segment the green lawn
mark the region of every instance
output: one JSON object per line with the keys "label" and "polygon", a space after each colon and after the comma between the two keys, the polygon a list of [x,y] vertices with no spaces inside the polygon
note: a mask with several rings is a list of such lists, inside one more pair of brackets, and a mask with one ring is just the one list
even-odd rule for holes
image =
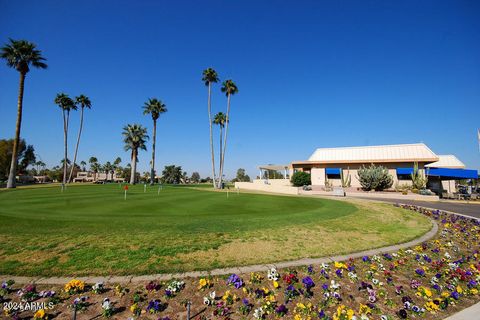
{"label": "green lawn", "polygon": [[148,187],[145,194],[143,185],[130,187],[126,202],[120,185],[76,185],[61,193],[59,187],[29,188],[0,191],[0,274],[21,275],[70,275],[147,274],[211,269],[219,267],[271,262],[349,252],[406,241],[425,233],[431,226],[430,222],[423,216],[385,204],[352,203],[314,198],[240,193],[230,192],[228,199],[226,193],[180,187],[165,187],[158,195],[158,187]]}

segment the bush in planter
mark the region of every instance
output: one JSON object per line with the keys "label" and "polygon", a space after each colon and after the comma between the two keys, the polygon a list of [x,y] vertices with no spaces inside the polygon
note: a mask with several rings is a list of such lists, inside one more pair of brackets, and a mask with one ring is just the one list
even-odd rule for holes
{"label": "bush in planter", "polygon": [[393,180],[392,176],[388,173],[388,169],[382,166],[376,166],[372,164],[368,167],[363,166],[357,171],[358,175],[357,177],[361,185],[363,190],[368,191],[373,190],[377,191],[381,191],[390,188],[393,184]]}
{"label": "bush in planter", "polygon": [[291,182],[294,186],[298,187],[307,185],[311,185],[311,175],[305,172],[299,172],[301,171],[297,172],[296,172],[292,175]]}

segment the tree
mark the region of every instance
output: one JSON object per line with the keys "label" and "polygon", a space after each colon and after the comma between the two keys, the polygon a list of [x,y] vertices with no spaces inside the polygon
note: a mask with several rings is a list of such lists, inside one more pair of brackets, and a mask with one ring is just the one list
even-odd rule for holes
{"label": "tree", "polygon": [[31,66],[41,69],[47,69],[46,59],[42,56],[41,51],[37,49],[35,44],[24,40],[17,40],[9,39],[10,42],[0,49],[0,57],[6,60],[7,66],[15,69],[20,73],[19,86],[19,90],[17,102],[17,116],[13,150],[11,157],[11,163],[9,169],[7,188],[16,188],[16,169],[18,158],[23,106],[24,87],[26,75],[29,71]]}
{"label": "tree", "polygon": [[18,171],[24,173],[29,165],[33,165],[36,163],[36,159],[34,147],[32,145],[28,145],[25,150],[23,154],[23,156],[20,162],[19,163]]}
{"label": "tree", "polygon": [[[0,180],[4,180],[8,178],[10,170],[11,160],[12,155],[14,146],[14,139],[0,139]],[[27,147],[26,143],[24,139],[20,139],[17,149],[17,161],[22,162]],[[15,177],[19,171],[19,167],[16,168]]]}
{"label": "tree", "polygon": [[86,171],[86,167],[87,163],[85,161],[81,161],[80,163],[82,170],[82,171]]}
{"label": "tree", "polygon": [[197,172],[193,172],[190,179],[193,183],[199,183],[201,179],[200,176],[201,175]]}
{"label": "tree", "polygon": [[250,177],[246,174],[245,169],[241,168],[240,167],[237,171],[235,181],[242,182],[250,182]]}
{"label": "tree", "polygon": [[125,137],[123,141],[125,144],[124,148],[126,151],[131,150],[131,168],[130,183],[135,184],[136,171],[136,167],[138,159],[138,153],[139,149],[146,150],[146,140],[148,140],[147,129],[140,125],[136,124],[127,124],[123,129],[122,135]]}
{"label": "tree", "polygon": [[[220,131],[219,138],[220,136],[219,149],[219,154],[220,164],[219,173],[223,172],[222,171],[221,163],[223,147],[222,146],[223,133],[223,129],[225,126],[226,120],[227,122],[226,115],[222,112],[218,112],[214,117],[213,123],[219,126],[220,127]],[[219,182],[219,186],[217,187],[221,188],[221,180]]]}
{"label": "tree", "polygon": [[112,181],[113,179],[113,173],[114,167],[108,160],[103,167],[103,169],[106,175],[105,177],[105,181],[108,181],[108,176],[111,172],[112,174]]}
{"label": "tree", "polygon": [[[61,108],[63,117],[64,137],[64,159],[67,159],[68,151],[68,134],[69,116],[71,110],[76,110],[77,108],[73,100],[63,93],[59,93],[54,100],[54,103],[58,105]],[[64,160],[62,187],[65,185],[67,177],[67,164]]]}
{"label": "tree", "polygon": [[209,68],[204,70],[202,80],[208,88],[208,105],[207,103],[208,111],[209,124],[210,136],[210,141],[211,159],[212,163],[213,187],[216,188],[216,184],[215,161],[213,139],[212,117],[211,110],[211,91],[212,83],[217,83],[219,80],[217,72],[213,68]]}
{"label": "tree", "polygon": [[169,165],[170,166],[165,166],[164,170],[162,171],[162,175],[161,179],[162,183],[171,184],[178,184],[181,182],[183,175],[182,167],[181,166]]}
{"label": "tree", "polygon": [[84,111],[85,108],[91,109],[91,102],[88,97],[82,94],[81,95],[76,97],[75,100],[76,105],[79,105],[81,109],[80,122],[79,130],[77,140],[74,157],[73,161],[73,165],[71,169],[68,181],[70,183],[72,179],[73,171],[76,162],[79,144],[82,131],[83,127]]}
{"label": "tree", "polygon": [[220,164],[219,183],[220,187],[222,184],[222,179],[224,167],[224,162],[226,150],[228,134],[228,131],[230,119],[230,104],[231,96],[237,93],[238,93],[238,89],[236,85],[231,79],[224,81],[222,85],[221,91],[225,93],[227,98],[227,108],[226,119],[225,130],[224,145],[221,160],[220,158],[221,163]]}
{"label": "tree", "polygon": [[90,166],[90,170],[94,173],[94,181],[96,181],[96,175],[99,169],[98,159],[97,158],[92,156],[91,158],[90,156],[89,162]]}
{"label": "tree", "polygon": [[118,173],[116,174],[121,174],[122,170],[122,167],[120,165],[122,161],[120,157],[117,157],[113,163],[114,171],[112,173],[112,179],[114,178],[113,174]]}
{"label": "tree", "polygon": [[298,187],[308,185],[312,184],[311,183],[311,175],[305,172],[299,171],[297,172],[296,172],[292,175],[291,182],[294,186]]}
{"label": "tree", "polygon": [[155,178],[155,159],[156,137],[156,127],[157,121],[161,114],[167,112],[166,105],[162,103],[162,101],[155,98],[150,99],[145,103],[143,108],[144,110],[143,114],[145,115],[150,114],[152,118],[153,122],[153,131],[152,152],[151,169],[150,180],[150,184],[153,185]]}

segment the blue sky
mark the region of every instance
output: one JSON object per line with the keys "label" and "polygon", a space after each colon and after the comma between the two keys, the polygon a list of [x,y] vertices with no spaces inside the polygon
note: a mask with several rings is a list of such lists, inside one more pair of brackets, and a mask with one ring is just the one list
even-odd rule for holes
{"label": "blue sky", "polygon": [[[169,164],[182,165],[187,172],[198,171],[203,176],[211,175],[210,166],[206,102],[207,91],[201,80],[201,71],[207,67],[215,67],[222,80],[231,78],[238,84],[239,92],[232,100],[231,122],[226,164],[227,175],[231,177],[238,167],[244,167],[251,176],[257,175],[256,165],[268,163],[288,163],[294,160],[306,160],[316,147],[327,147],[424,142],[438,154],[454,153],[471,168],[480,168],[480,156],[476,134],[480,116],[480,2],[473,1],[19,1],[0,0],[0,42],[5,43],[8,38],[27,39],[37,44],[48,59],[49,69],[33,70],[27,75],[22,135],[48,165],[57,164],[62,157],[63,144],[61,112],[52,102],[57,92],[65,92],[73,96],[83,93],[91,98],[93,106],[86,114],[79,159],[86,160],[94,154],[101,162],[112,161],[119,155],[127,164],[130,155],[122,150],[121,129],[126,123],[140,123],[151,129],[151,119],[142,115],[141,105],[150,97],[157,97],[167,104],[168,112],[158,121],[157,169]],[[18,73],[1,62],[0,67],[0,138],[14,137]],[[214,88],[213,111],[225,111],[226,100],[218,85]],[[73,114],[71,128],[71,151],[78,126],[78,114]],[[149,151],[140,153],[140,171],[148,170]]]}

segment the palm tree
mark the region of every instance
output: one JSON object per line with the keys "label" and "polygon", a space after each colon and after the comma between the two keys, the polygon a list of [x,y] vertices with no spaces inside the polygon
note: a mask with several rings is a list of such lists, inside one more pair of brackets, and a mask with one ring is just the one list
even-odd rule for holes
{"label": "palm tree", "polygon": [[227,97],[227,108],[225,128],[224,144],[224,148],[222,154],[220,168],[221,168],[219,180],[220,182],[220,186],[221,186],[224,166],[224,160],[226,151],[228,132],[229,123],[230,119],[230,102],[231,96],[237,93],[238,93],[238,89],[234,82],[231,79],[224,81],[222,85],[221,91],[225,93]]}
{"label": "palm tree", "polygon": [[155,98],[147,100],[143,107],[144,111],[143,112],[144,115],[150,114],[152,118],[153,122],[153,131],[152,152],[151,169],[150,180],[150,184],[153,185],[155,180],[155,159],[156,137],[156,127],[157,121],[161,114],[167,112],[166,105],[162,103],[162,101]]}
{"label": "palm tree", "polygon": [[204,70],[202,80],[208,88],[208,116],[209,120],[210,138],[210,145],[211,155],[212,167],[213,183],[213,187],[216,188],[216,184],[215,163],[214,151],[213,138],[212,120],[211,107],[211,89],[212,83],[217,83],[219,80],[217,72],[213,68],[209,68]]}
{"label": "palm tree", "polygon": [[98,160],[97,158],[92,156],[91,158],[90,156],[89,162],[90,166],[90,170],[92,170],[94,174],[94,182],[96,179],[96,174],[98,171]]}
{"label": "palm tree", "polygon": [[[64,159],[67,159],[68,149],[68,136],[69,116],[71,110],[76,110],[77,108],[73,100],[64,93],[59,93],[54,100],[54,103],[58,105],[62,110],[64,130]],[[62,190],[67,180],[67,164],[65,160],[63,163],[63,175]]]}
{"label": "palm tree", "polygon": [[[106,175],[105,177],[105,181],[109,180],[108,179],[108,176],[110,172],[113,172],[114,167],[108,160],[104,166],[103,165],[103,170],[104,170]],[[113,173],[112,175],[112,181],[113,179]]]}
{"label": "palm tree", "polygon": [[[120,174],[120,173],[122,169],[120,165],[122,161],[123,160],[119,157],[117,157],[113,163],[114,171],[113,170],[112,174],[118,173],[116,174]],[[112,177],[113,179],[113,174]]]}
{"label": "palm tree", "polygon": [[82,167],[82,171],[86,171],[86,167],[87,163],[85,161],[81,161],[80,164]]}
{"label": "palm tree", "polygon": [[138,149],[146,150],[146,140],[148,140],[147,129],[141,125],[135,124],[127,124],[123,129],[122,135],[125,136],[123,140],[125,144],[124,148],[126,151],[131,150],[131,168],[130,183],[133,184],[135,183],[136,170],[136,166],[138,159]]}
{"label": "palm tree", "polygon": [[[223,128],[225,127],[226,119],[226,115],[222,112],[220,112],[215,115],[213,122],[215,125],[219,125],[220,127],[220,133],[219,154],[219,158],[222,159],[222,153],[223,149],[222,146],[223,132]],[[222,163],[220,160],[220,165],[219,172],[222,172]],[[219,185],[219,189],[221,186],[222,185]]]}
{"label": "palm tree", "polygon": [[91,103],[88,97],[82,94],[81,95],[76,97],[75,99],[75,103],[80,106],[81,110],[80,123],[75,152],[74,156],[72,169],[71,169],[68,181],[70,184],[72,177],[73,173],[73,169],[75,166],[78,150],[81,135],[83,126],[83,121],[84,109],[85,107],[90,109],[91,107]]}
{"label": "palm tree", "polygon": [[17,107],[17,115],[15,135],[7,186],[7,188],[16,188],[16,173],[18,157],[23,105],[24,84],[26,75],[29,71],[31,66],[42,69],[46,69],[48,65],[43,62],[47,60],[41,56],[41,51],[37,49],[35,44],[24,40],[17,40],[9,39],[10,42],[0,49],[1,51],[0,57],[6,60],[7,66],[14,68],[20,73],[19,88]]}

